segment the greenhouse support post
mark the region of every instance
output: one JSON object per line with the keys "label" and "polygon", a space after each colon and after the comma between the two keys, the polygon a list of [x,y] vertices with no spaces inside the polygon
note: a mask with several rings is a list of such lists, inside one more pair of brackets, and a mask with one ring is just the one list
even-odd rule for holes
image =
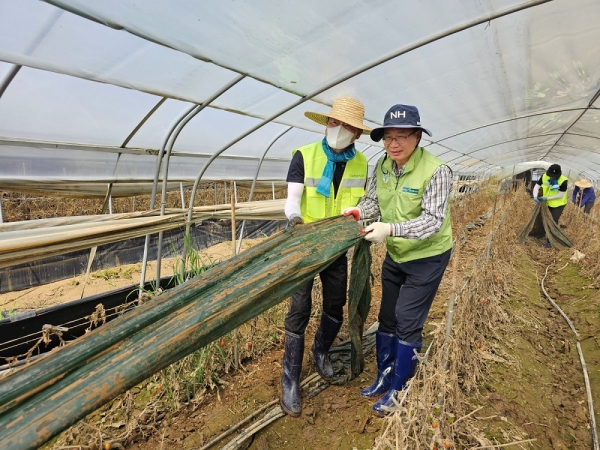
{"label": "greenhouse support post", "polygon": [[[89,256],[84,279],[81,292],[80,299],[83,298],[84,294],[85,288],[87,284],[91,270],[92,264],[96,254],[97,250],[97,245],[91,248]],[[105,214],[108,206],[110,210],[110,214],[112,214],[111,193],[112,193],[113,183],[107,183],[107,192],[101,210],[101,214]],[[121,156],[121,153],[119,153],[115,164],[115,168],[113,174],[116,174],[117,166],[119,160]]]}
{"label": "greenhouse support post", "polygon": [[[263,161],[273,145],[284,135],[293,128],[289,125],[287,128],[275,136],[268,145],[262,155],[257,165],[257,168],[251,186],[249,195],[248,202],[251,202],[253,198],[253,194]],[[237,246],[237,253],[239,254],[241,247],[245,225],[245,219],[241,226],[240,237]],[[217,204],[216,201],[216,195],[215,198],[215,204]],[[275,199],[274,195],[272,199]]]}
{"label": "greenhouse support post", "polygon": [[[193,118],[207,107],[217,98],[230,89],[245,77],[242,75],[235,78],[230,82],[214,93],[201,104],[196,106],[193,111],[188,114],[174,130],[167,144],[163,167],[164,171],[161,198],[161,217],[165,214],[168,179],[168,174],[171,154],[175,142],[183,129]],[[159,232],[158,238],[157,257],[156,290],[160,287],[160,283],[162,252],[163,232]],[[183,259],[183,265],[185,268],[185,259]],[[193,202],[189,205],[193,208]]]}
{"label": "greenhouse support post", "polygon": [[14,64],[11,68],[6,75],[4,79],[0,84],[0,99],[10,84],[21,68],[23,66]]}
{"label": "greenhouse support post", "polygon": [[[233,184],[231,195],[231,228],[232,250],[232,257],[235,257],[237,253],[236,248],[236,226],[235,211],[236,199],[234,194],[235,190],[235,181],[231,183]],[[239,367],[238,342],[239,336],[238,330],[236,327],[233,331],[233,350],[234,368],[238,369]]]}
{"label": "greenhouse support post", "polygon": [[395,58],[452,35],[492,20],[552,1],[553,0],[535,0],[525,3],[510,7],[492,14],[486,14],[425,38],[366,64],[326,83],[312,92],[306,94],[299,99],[268,117],[238,136],[214,153],[204,165],[198,175],[192,188],[190,206],[188,210],[188,221],[186,227],[186,234],[189,234],[190,230],[194,199],[201,180],[208,167],[219,155],[255,131],[316,96],[354,77]]}
{"label": "greenhouse support post", "polygon": [[3,194],[4,193],[0,192],[0,223],[3,223],[3,215],[2,206]]}
{"label": "greenhouse support post", "polygon": [[[179,117],[175,121],[172,125],[164,140],[160,150],[157,154],[155,166],[155,171],[152,189],[150,199],[150,210],[154,209],[156,195],[158,184],[158,180],[161,164],[163,154],[169,138],[177,125],[190,113],[192,112],[196,105],[189,108]],[[150,239],[150,235],[146,235],[142,261],[139,289],[139,298],[141,298],[143,292],[143,288],[145,283],[146,269],[148,258]]]}

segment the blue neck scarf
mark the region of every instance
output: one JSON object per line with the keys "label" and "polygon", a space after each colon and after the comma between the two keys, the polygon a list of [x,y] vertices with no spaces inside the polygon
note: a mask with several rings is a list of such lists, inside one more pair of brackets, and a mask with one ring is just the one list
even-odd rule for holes
{"label": "blue neck scarf", "polygon": [[328,160],[325,166],[319,183],[316,189],[316,192],[329,199],[331,186],[333,180],[335,167],[335,163],[343,162],[347,162],[351,160],[355,157],[356,153],[354,143],[342,153],[337,153],[330,149],[325,138],[322,141],[322,146]]}

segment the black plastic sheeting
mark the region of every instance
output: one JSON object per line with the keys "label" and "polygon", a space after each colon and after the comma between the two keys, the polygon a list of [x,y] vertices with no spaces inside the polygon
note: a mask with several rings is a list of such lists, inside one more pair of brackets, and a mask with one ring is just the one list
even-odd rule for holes
{"label": "black plastic sheeting", "polygon": [[[115,290],[35,311],[28,311],[0,321],[0,371],[10,358],[25,355],[41,338],[44,325],[60,326],[69,329],[62,334],[62,339],[66,341],[82,336],[90,325],[88,318],[96,311],[96,306],[100,303],[107,316],[107,322],[119,316],[113,308],[135,301],[138,296],[138,285],[134,284]],[[51,258],[35,263],[23,265],[22,270],[11,273],[28,274],[36,281],[63,274],[60,278],[53,278],[36,284],[44,284],[48,282],[80,275],[85,271],[89,251],[68,254],[63,258]],[[99,270],[117,265],[141,262],[145,238],[141,238],[105,246],[98,250],[92,270]],[[231,221],[205,221],[193,227],[192,236],[195,248],[200,250],[222,242],[231,240]],[[286,221],[246,221],[244,232],[245,238],[265,237],[278,231],[285,225]],[[183,231],[165,233],[163,240],[163,257],[175,256],[181,252],[183,245]],[[31,357],[45,353],[60,345],[60,339],[56,334],[50,333],[48,342],[41,342]],[[174,288],[174,281],[170,276],[161,278],[160,286],[166,289]],[[149,260],[156,259],[157,236],[152,236]],[[150,291],[152,281],[149,281],[144,288]],[[52,270],[38,270],[40,266]],[[241,221],[237,226],[239,236]],[[7,277],[3,272],[2,277]]]}
{"label": "black plastic sheeting", "polygon": [[[124,308],[118,315],[113,309],[123,305],[133,302],[138,298],[139,285],[135,284],[69,302],[34,311],[28,311],[0,321],[0,370],[8,367],[1,367],[8,363],[8,358],[13,358],[24,355],[41,339],[44,325],[50,325],[63,327],[67,329],[61,336],[64,341],[69,341],[83,335],[90,326],[90,321],[85,318],[92,315],[96,310],[96,305],[101,304],[106,314],[106,323],[131,309],[134,305]],[[60,340],[57,334],[50,333],[48,343],[42,342],[31,355],[34,359],[37,355],[45,353],[60,345]],[[163,277],[160,284],[165,290],[174,287],[174,280],[170,277]],[[147,282],[145,286],[147,290],[151,290],[151,282]],[[26,361],[23,356],[19,360]]]}
{"label": "black plastic sheeting", "polygon": [[[0,273],[0,293],[17,291],[65,279],[76,277],[85,273],[90,252],[88,249],[59,256],[44,259],[3,269]],[[121,265],[140,263],[142,259],[145,242],[145,236],[98,247],[91,270],[96,271],[114,267]],[[231,240],[231,221],[222,220],[216,221],[207,220],[197,223],[192,228],[192,237],[193,247],[200,250],[222,242]],[[254,220],[247,221],[244,230],[244,238],[255,238],[268,236],[281,229],[285,225],[286,221],[266,221]],[[166,258],[180,255],[184,244],[183,235],[184,229],[164,231],[162,257]],[[155,260],[157,253],[158,234],[151,235],[148,260]],[[236,221],[238,240],[242,221]]]}

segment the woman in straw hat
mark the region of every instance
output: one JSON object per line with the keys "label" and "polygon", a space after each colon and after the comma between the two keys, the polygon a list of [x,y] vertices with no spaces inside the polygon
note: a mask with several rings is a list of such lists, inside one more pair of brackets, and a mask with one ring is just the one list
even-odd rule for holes
{"label": "woman in straw hat", "polygon": [[[306,117],[325,127],[325,137],[320,141],[312,143],[294,150],[287,177],[288,193],[285,210],[289,226],[294,226],[338,215],[346,208],[355,206],[363,195],[367,176],[367,159],[361,152],[355,149],[354,142],[361,134],[370,132],[370,128],[364,125],[364,105],[354,98],[337,98],[329,113],[305,112]],[[281,407],[289,416],[298,417],[301,412],[300,376],[304,351],[304,333],[309,321],[312,303],[311,293],[314,281],[312,279],[292,295],[285,321],[285,346],[283,364]],[[319,274],[323,288],[323,310],[320,323],[311,350],[318,373],[325,379],[331,378],[333,373],[328,356],[328,352],[343,322],[343,308],[346,302],[347,278],[347,259],[345,253]]]}
{"label": "woman in straw hat", "polygon": [[572,199],[573,203],[580,207],[584,209],[584,213],[589,214],[590,211],[594,204],[596,197],[594,189],[592,185],[587,179],[581,179],[574,183],[575,186],[573,190]]}

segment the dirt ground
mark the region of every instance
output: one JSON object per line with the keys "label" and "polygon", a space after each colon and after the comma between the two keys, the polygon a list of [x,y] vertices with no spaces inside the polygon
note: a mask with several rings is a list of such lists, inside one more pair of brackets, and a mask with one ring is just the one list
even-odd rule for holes
{"label": "dirt ground", "polygon": [[[579,333],[597,412],[600,407],[600,291],[579,273],[582,264],[569,261],[572,250],[557,251],[543,248],[538,240],[530,239],[525,245],[528,258],[511,262],[519,268],[519,277],[512,281],[512,290],[502,305],[511,317],[516,332],[507,333],[497,330],[510,347],[517,364],[511,364],[498,360],[490,360],[478,392],[473,395],[473,405],[483,405],[474,415],[485,431],[486,437],[508,443],[508,430],[519,430],[525,438],[509,448],[534,449],[581,449],[592,448],[585,387],[574,336],[564,319],[543,295],[539,285],[547,267],[551,265],[545,283],[546,290],[572,320]],[[199,449],[212,439],[262,406],[278,398],[283,348],[281,343],[270,352],[243,362],[243,369],[222,375],[222,385],[204,395],[202,399],[167,414],[128,444],[128,449]],[[386,423],[371,414],[372,402],[359,396],[359,389],[371,383],[375,376],[375,354],[366,356],[365,372],[345,386],[330,386],[312,399],[303,398],[303,412],[300,418],[282,417],[256,434],[245,448],[257,450],[276,449],[371,449]],[[43,307],[78,298],[82,287],[71,279],[17,293],[0,295],[0,309],[15,308],[19,310]],[[120,272],[132,275],[107,279],[100,275],[91,279],[86,287],[85,296],[133,283],[139,281],[139,268],[122,267]],[[444,318],[450,281],[445,279],[432,308],[424,334]],[[308,329],[302,377],[307,377],[315,372],[308,355],[317,321],[314,316]],[[379,305],[380,289],[378,270],[374,266],[373,302],[367,325],[375,321]],[[471,232],[473,245],[481,250],[489,229],[487,224]],[[207,250],[214,259],[230,257],[231,243],[225,243]],[[172,273],[173,261],[164,261],[163,275]],[[349,337],[344,326],[337,342]],[[459,268],[461,274],[471,270],[470,265]],[[221,448],[228,440],[224,439],[212,448]],[[600,424],[600,414],[596,413],[596,421]],[[382,248],[374,248],[374,252],[383,252]],[[483,341],[481,351],[487,350]]]}
{"label": "dirt ground", "polygon": [[514,292],[504,305],[519,324],[517,333],[505,337],[512,345],[512,354],[518,359],[518,366],[511,370],[505,366],[491,364],[489,377],[482,385],[480,401],[487,405],[480,413],[483,418],[487,415],[489,435],[499,434],[507,421],[516,425],[537,441],[531,444],[531,448],[574,449],[592,448],[585,384],[576,344],[577,340],[566,321],[544,295],[539,287],[547,266],[551,265],[544,285],[549,295],[572,321],[580,336],[580,343],[589,375],[595,411],[596,423],[600,422],[600,291],[580,274],[580,264],[569,261],[572,251],[566,250],[561,252],[543,248],[537,240],[531,238],[526,247],[531,259],[518,262],[521,275],[514,283]]}

